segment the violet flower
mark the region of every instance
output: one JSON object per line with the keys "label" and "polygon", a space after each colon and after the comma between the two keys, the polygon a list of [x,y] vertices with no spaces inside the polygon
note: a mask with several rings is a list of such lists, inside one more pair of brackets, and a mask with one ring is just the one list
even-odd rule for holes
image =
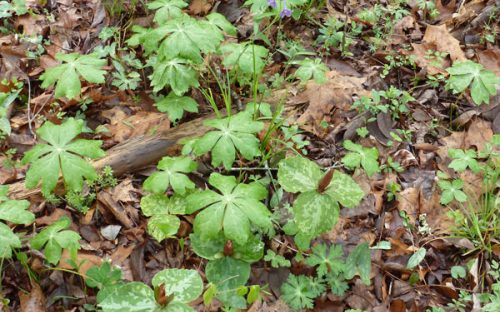
{"label": "violet flower", "polygon": [[281,19],[282,18],[286,17],[290,17],[292,15],[292,11],[291,10],[287,8],[286,3],[286,1],[283,1],[283,9],[280,14]]}
{"label": "violet flower", "polygon": [[276,9],[278,6],[276,0],[268,0],[268,5]]}

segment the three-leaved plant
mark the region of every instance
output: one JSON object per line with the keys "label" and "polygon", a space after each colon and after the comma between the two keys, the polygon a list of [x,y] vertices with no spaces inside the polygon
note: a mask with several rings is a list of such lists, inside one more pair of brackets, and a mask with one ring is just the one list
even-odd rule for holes
{"label": "three-leaved plant", "polygon": [[37,250],[43,250],[46,259],[50,264],[57,265],[61,257],[63,249],[67,249],[69,252],[72,259],[76,259],[77,252],[80,247],[79,241],[81,238],[79,234],[74,231],[66,229],[71,226],[71,221],[67,216],[59,218],[59,220],[48,226],[32,238],[30,242],[31,247]]}
{"label": "three-leaved plant", "polygon": [[331,170],[324,174],[318,165],[312,161],[300,156],[293,156],[280,161],[278,171],[278,181],[285,191],[292,193],[300,193],[294,202],[292,209],[294,214],[294,221],[299,231],[301,237],[311,239],[331,229],[337,222],[340,208],[339,204],[345,207],[352,208],[359,204],[364,195],[358,184],[349,176],[338,171]]}
{"label": "three-leaved plant", "polygon": [[378,149],[374,147],[370,148],[364,147],[349,140],[345,140],[343,144],[344,148],[349,151],[341,160],[346,167],[350,169],[355,169],[361,166],[369,177],[376,173],[380,171],[378,160],[379,154]]}
{"label": "three-leaved plant", "polygon": [[186,198],[187,202],[187,213],[191,214],[203,208],[204,208],[196,217],[194,221],[194,232],[198,234],[204,240],[218,237],[222,231],[226,238],[237,243],[244,243],[251,237],[252,229],[252,225],[257,228],[265,231],[272,228],[271,214],[267,208],[261,201],[267,197],[267,190],[259,182],[246,183],[237,183],[235,176],[224,176],[218,173],[212,173],[208,181],[211,186],[215,188],[218,192],[209,189],[191,194]]}
{"label": "three-leaved plant", "polygon": [[251,114],[247,112],[240,112],[240,113],[223,118],[208,120],[204,122],[206,126],[217,129],[209,132],[194,142],[193,147],[193,151],[196,156],[200,156],[210,151],[212,159],[212,165],[216,167],[222,163],[226,169],[230,169],[236,158],[236,150],[247,160],[253,159],[261,154],[259,147],[260,143],[256,135],[264,126],[262,122],[252,120]]}
{"label": "three-leaved plant", "polygon": [[181,311],[185,312],[196,311],[188,304],[200,296],[203,290],[203,282],[198,272],[194,270],[184,269],[165,269],[155,274],[152,280],[153,289],[141,282],[134,282],[126,283],[118,287],[101,301],[98,305],[104,312],[145,311],[170,312],[176,312]]}
{"label": "three-leaved plant", "polygon": [[[8,186],[0,186],[0,221],[5,221],[14,224],[30,225],[34,221],[35,217],[33,213],[28,210],[29,206],[29,202],[26,200],[10,200],[7,196],[8,190]],[[19,237],[7,224],[0,222],[0,262],[6,258],[12,258],[12,249],[21,247],[21,241]]]}
{"label": "three-leaved plant", "polygon": [[93,159],[99,158],[104,156],[105,152],[101,149],[102,141],[98,140],[75,139],[83,130],[83,121],[70,118],[60,125],[56,125],[48,121],[36,131],[40,138],[47,142],[39,144],[24,154],[22,161],[23,164],[32,163],[26,174],[25,184],[29,188],[33,188],[37,186],[41,180],[43,194],[48,196],[55,188],[61,172],[67,189],[77,192],[81,191],[83,187],[83,179],[91,180],[95,180],[98,176],[95,169],[82,157],[87,157]]}
{"label": "three-leaved plant", "polygon": [[70,53],[68,54],[58,53],[55,58],[64,63],[47,69],[40,77],[42,81],[41,88],[47,88],[55,85],[55,98],[65,97],[71,100],[81,94],[81,86],[80,77],[90,83],[100,84],[105,82],[104,74],[107,72],[101,68],[108,62],[106,60],[100,58],[94,54],[82,55],[78,53]]}
{"label": "three-leaved plant", "polygon": [[480,64],[469,60],[462,62],[457,62],[447,69],[447,71],[450,75],[446,86],[455,93],[462,93],[468,88],[470,88],[470,93],[473,100],[476,105],[481,105],[483,102],[489,104],[490,97],[497,94],[496,88],[500,83],[500,77],[496,76],[494,72],[486,69]]}

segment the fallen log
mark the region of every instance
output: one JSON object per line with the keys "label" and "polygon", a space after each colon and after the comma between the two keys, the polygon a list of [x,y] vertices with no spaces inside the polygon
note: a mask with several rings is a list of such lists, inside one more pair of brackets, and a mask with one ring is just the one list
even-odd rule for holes
{"label": "fallen log", "polygon": [[[98,160],[92,161],[92,165],[98,170],[106,166],[110,166],[113,170],[115,176],[118,177],[126,173],[131,173],[157,162],[164,156],[174,154],[180,149],[179,141],[184,138],[194,137],[202,135],[210,129],[204,126],[202,122],[208,118],[214,118],[215,115],[211,114],[179,125],[157,134],[150,136],[140,136],[132,138],[111,148],[106,152],[106,156]],[[9,185],[9,197],[16,199],[24,199],[41,193],[41,188],[30,189],[26,189],[23,180]]]}

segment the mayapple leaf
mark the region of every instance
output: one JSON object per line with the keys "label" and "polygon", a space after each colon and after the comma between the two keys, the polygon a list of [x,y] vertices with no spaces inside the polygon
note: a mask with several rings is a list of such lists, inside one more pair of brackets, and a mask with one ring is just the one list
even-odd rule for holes
{"label": "mayapple leaf", "polygon": [[263,127],[263,122],[253,121],[250,113],[242,112],[235,115],[220,119],[207,120],[204,125],[217,129],[209,132],[197,140],[193,145],[193,150],[195,155],[200,156],[211,151],[212,161],[212,166],[218,166],[222,163],[226,169],[230,169],[236,158],[236,151],[239,151],[245,159],[250,160],[260,155],[259,145],[259,141],[255,134],[259,132]]}
{"label": "mayapple leaf", "polygon": [[186,193],[186,189],[194,189],[195,185],[186,174],[195,171],[198,164],[188,157],[163,157],[159,162],[157,167],[159,170],[146,179],[143,185],[144,189],[147,191],[155,193],[164,193],[170,185],[176,193],[183,195]]}
{"label": "mayapple leaf", "polygon": [[81,88],[80,77],[90,83],[96,83],[100,84],[105,82],[104,76],[107,72],[101,68],[107,63],[105,59],[100,59],[96,54],[82,55],[75,53],[65,54],[60,53],[56,54],[56,59],[63,62],[62,64],[52,67],[46,69],[44,73],[39,77],[42,81],[41,88],[47,88],[55,85],[55,98],[65,97],[69,99],[72,99],[81,94]]}
{"label": "mayapple leaf", "polygon": [[[265,197],[267,192],[263,186],[256,182],[248,184],[241,183],[237,185],[235,176],[224,176],[217,173],[212,173],[209,178],[209,184],[218,189],[220,193],[210,190],[191,194],[187,198],[187,213],[192,213],[201,208],[206,208],[198,214],[194,221],[194,232],[200,234],[202,239],[216,238],[222,230],[226,238],[242,244],[246,242],[251,235],[251,224],[262,229],[270,229],[272,225],[270,217],[271,214],[265,205],[261,202]],[[203,205],[199,205],[200,201]]]}
{"label": "mayapple leaf", "polygon": [[43,126],[38,129],[37,133],[41,139],[45,140],[48,144],[38,144],[30,150],[26,152],[22,160],[23,164],[32,163],[28,171],[27,171],[25,183],[27,188],[33,188],[37,186],[41,180],[43,194],[48,194],[54,190],[61,172],[67,189],[77,192],[82,190],[83,186],[83,179],[92,180],[97,179],[97,174],[95,170],[82,156],[94,159],[102,157],[106,154],[100,147],[103,142],[98,140],[74,139],[83,131],[83,121],[70,118],[60,125],[55,125],[49,121],[45,122]]}
{"label": "mayapple leaf", "polygon": [[190,87],[198,87],[199,83],[197,77],[197,73],[189,60],[178,58],[174,58],[159,63],[155,65],[153,74],[149,77],[151,80],[151,85],[155,93],[163,89],[164,87],[169,86],[176,95],[181,96],[188,91]]}
{"label": "mayapple leaf", "polygon": [[481,105],[483,102],[489,104],[490,97],[496,95],[496,86],[500,84],[500,77],[496,76],[494,72],[485,69],[482,65],[469,60],[461,62],[455,62],[451,68],[450,66],[447,70],[450,76],[446,85],[455,93],[463,92],[466,88],[470,87],[471,97],[476,105]]}
{"label": "mayapple leaf", "polygon": [[154,20],[157,23],[162,24],[171,19],[179,17],[184,14],[181,10],[189,5],[181,0],[155,0],[147,4],[148,9],[152,10],[156,10]]}
{"label": "mayapple leaf", "polygon": [[184,303],[188,303],[199,297],[203,291],[203,282],[198,272],[194,270],[184,269],[165,269],[157,273],[156,273],[152,280],[152,284],[155,288],[162,284],[164,285],[166,295],[174,295],[174,300]]}
{"label": "mayapple leaf", "polygon": [[178,96],[173,92],[169,92],[168,96],[159,98],[155,105],[160,112],[166,112],[168,115],[171,122],[176,122],[182,118],[184,114],[184,111],[191,112],[198,112],[198,105],[195,100],[190,97],[186,96]]}
{"label": "mayapple leaf", "polygon": [[224,55],[223,64],[229,68],[237,68],[244,74],[250,77],[261,73],[265,65],[265,59],[267,56],[269,51],[263,46],[246,43],[229,43],[221,46],[219,51]]}

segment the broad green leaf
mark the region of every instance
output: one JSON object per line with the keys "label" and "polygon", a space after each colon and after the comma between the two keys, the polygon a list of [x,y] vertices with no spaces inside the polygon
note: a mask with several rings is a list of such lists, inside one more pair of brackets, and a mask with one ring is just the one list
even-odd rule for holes
{"label": "broad green leaf", "polygon": [[94,159],[104,156],[105,152],[100,147],[103,141],[79,139],[75,140],[73,139],[83,131],[83,121],[70,118],[60,125],[55,125],[49,121],[45,122],[43,126],[38,129],[37,134],[49,144],[38,144],[24,155],[22,162],[24,164],[31,163],[31,166],[27,172],[25,181],[27,188],[33,188],[37,186],[41,180],[42,186],[42,193],[49,194],[56,186],[60,171],[61,172],[67,189],[77,192],[82,190],[83,186],[83,178],[93,180],[97,178],[97,174],[94,168],[82,158],[82,156]]}
{"label": "broad green leaf", "polygon": [[155,193],[164,193],[170,185],[176,193],[183,195],[186,193],[186,189],[194,189],[195,187],[194,183],[185,175],[197,169],[197,164],[191,159],[187,157],[163,157],[159,162],[157,167],[159,170],[146,179],[143,185],[145,190]]}
{"label": "broad green leaf", "polygon": [[[197,234],[194,233],[190,235],[191,246],[196,254],[201,257],[210,260],[214,260],[220,258],[224,255],[224,248],[226,240],[222,234],[220,234],[214,238],[204,240]],[[232,242],[233,250],[231,257],[250,263],[258,261],[263,257],[264,244],[257,236],[252,236],[243,244],[239,244],[236,242]]]}
{"label": "broad green leaf", "polygon": [[291,267],[291,261],[282,256],[276,253],[270,249],[268,249],[266,254],[264,257],[264,261],[271,262],[271,266],[274,268],[285,267]]}
{"label": "broad green leaf", "polygon": [[278,181],[285,191],[293,193],[315,190],[322,175],[320,167],[315,163],[301,156],[292,156],[294,157],[289,157],[280,161],[278,171]]}
{"label": "broad green leaf", "polygon": [[237,149],[245,159],[250,160],[260,155],[259,145],[260,143],[255,134],[259,132],[263,127],[263,122],[252,121],[252,116],[246,112],[242,112],[235,115],[221,119],[217,119],[206,121],[204,125],[217,129],[209,132],[194,142],[193,149],[195,155],[200,156],[211,151],[212,161],[212,165],[216,167],[222,163],[226,169],[230,169],[236,158],[235,153]]}
{"label": "broad green leaf", "polygon": [[368,243],[365,242],[358,245],[349,255],[345,262],[346,264],[344,272],[345,279],[352,279],[355,275],[359,275],[362,282],[366,285],[370,285],[371,259],[370,251]]}
{"label": "broad green leaf", "polygon": [[447,69],[450,76],[447,82],[447,86],[455,93],[463,92],[468,87],[470,87],[471,95],[473,100],[476,105],[481,105],[483,102],[489,104],[490,97],[496,95],[496,86],[500,84],[500,77],[497,77],[494,72],[487,70],[480,64],[468,60],[463,62],[457,62]]}
{"label": "broad green leaf", "polygon": [[318,58],[314,59],[306,58],[302,60],[294,63],[300,66],[295,72],[294,76],[299,78],[302,82],[306,82],[312,79],[319,84],[326,82],[326,74],[329,68]]}
{"label": "broad green leaf", "polygon": [[426,249],[424,248],[419,248],[410,258],[408,261],[407,266],[408,269],[413,269],[423,261],[426,255]]}
{"label": "broad green leaf", "polygon": [[176,122],[183,117],[184,111],[191,112],[198,112],[198,105],[195,100],[190,97],[184,96],[177,96],[174,92],[170,92],[168,96],[159,98],[161,99],[155,104],[159,111],[168,113],[169,118],[172,122]]}
{"label": "broad green leaf", "polygon": [[80,247],[79,241],[81,238],[76,232],[69,230],[64,230],[71,225],[71,220],[67,217],[62,217],[57,221],[44,229],[32,238],[30,242],[31,247],[37,250],[43,250],[46,258],[48,262],[55,265],[59,262],[62,253],[62,249],[67,249],[72,256],[76,256],[76,252]]}
{"label": "broad green leaf", "polygon": [[183,15],[182,9],[188,6],[188,4],[181,0],[155,0],[147,4],[148,9],[156,10],[154,21],[157,23],[162,24],[171,19],[176,18]]}
{"label": "broad green leaf", "polygon": [[308,191],[300,194],[295,201],[293,205],[294,219],[296,224],[301,232],[305,233],[308,237],[315,237],[329,230],[334,227],[338,219],[339,213],[339,207],[336,201],[333,200],[332,197],[326,194],[320,194],[315,191]]}
{"label": "broad green leaf", "polygon": [[103,312],[146,312],[159,311],[159,305],[155,302],[154,293],[152,289],[143,283],[139,282],[131,282],[119,287],[105,298],[98,306],[102,309]]}
{"label": "broad green leaf", "polygon": [[19,224],[23,224],[27,225],[32,223],[34,221],[35,217],[33,213],[27,210],[29,207],[29,202],[25,200],[8,200],[3,202],[0,199],[0,220],[4,220],[12,223]]}
{"label": "broad green leaf", "polygon": [[221,46],[219,51],[224,55],[223,62],[224,66],[231,68],[236,68],[248,77],[252,77],[254,75],[259,75],[262,71],[265,65],[265,59],[268,54],[268,50],[263,46],[246,43],[229,43]]}
{"label": "broad green leaf", "polygon": [[174,19],[168,21],[154,31],[165,39],[160,43],[158,53],[160,61],[176,58],[181,58],[200,63],[202,59],[201,53],[215,52],[219,44],[224,38],[222,32],[214,30],[209,24],[207,28],[206,22],[197,20],[186,15],[182,15],[181,17]]}
{"label": "broad green leaf", "polygon": [[163,89],[164,87],[169,86],[176,95],[181,96],[188,91],[190,87],[198,87],[199,83],[197,79],[197,73],[192,66],[189,60],[187,60],[180,58],[175,58],[155,64],[153,74],[149,77],[151,80],[151,85],[155,93]]}
{"label": "broad green leaf", "polygon": [[107,72],[101,69],[106,64],[106,60],[100,58],[96,55],[92,54],[86,55],[81,55],[77,53],[64,54],[58,53],[56,55],[56,59],[63,62],[62,64],[46,69],[44,73],[39,78],[43,81],[41,87],[43,88],[47,88],[55,85],[55,98],[65,97],[69,99],[72,99],[81,94],[81,88],[80,77],[90,83],[105,83],[104,75]]}
{"label": "broad green leaf", "polygon": [[379,154],[377,148],[367,148],[360,145],[356,144],[349,140],[345,140],[343,144],[344,148],[352,152],[347,153],[342,159],[342,163],[347,167],[351,169],[359,168],[360,164],[366,172],[369,177],[379,171],[379,167],[378,160]]}
{"label": "broad green leaf", "polygon": [[325,192],[338,202],[343,206],[348,208],[352,208],[358,205],[364,196],[364,193],[358,184],[349,176],[338,171],[335,171],[331,181]]}
{"label": "broad green leaf", "polygon": [[179,301],[184,303],[188,303],[199,297],[203,291],[203,282],[198,272],[194,270],[182,269],[165,269],[155,274],[152,280],[153,287],[159,287],[162,283],[165,288],[165,292],[167,296],[174,295],[174,301]]}
{"label": "broad green leaf", "polygon": [[205,269],[206,278],[211,283],[215,284],[218,290],[217,297],[220,300],[225,304],[233,308],[238,308],[242,309],[246,308],[246,304],[244,298],[238,295],[236,291],[239,287],[245,285],[250,276],[250,264],[241,260],[237,260],[230,257],[224,257],[219,259],[209,261]]}
{"label": "broad green leaf", "polygon": [[[232,176],[223,176],[217,173],[211,173],[209,180],[209,184],[219,190],[221,194],[209,190],[199,193],[192,194],[187,197],[188,212],[192,212],[202,207],[197,204],[199,197],[201,202],[207,205],[205,209],[196,216],[194,223],[194,232],[200,234],[202,239],[215,238],[222,230],[227,239],[233,240],[237,243],[245,243],[250,236],[250,223],[262,229],[270,229],[272,225],[270,218],[270,213],[265,205],[260,202],[263,198],[263,194],[267,192],[262,185],[257,183],[245,184],[236,184],[236,179]],[[193,204],[195,209],[188,207]]]}
{"label": "broad green leaf", "polygon": [[0,222],[0,261],[6,258],[12,258],[12,248],[21,248],[21,242],[18,236],[5,224]]}

